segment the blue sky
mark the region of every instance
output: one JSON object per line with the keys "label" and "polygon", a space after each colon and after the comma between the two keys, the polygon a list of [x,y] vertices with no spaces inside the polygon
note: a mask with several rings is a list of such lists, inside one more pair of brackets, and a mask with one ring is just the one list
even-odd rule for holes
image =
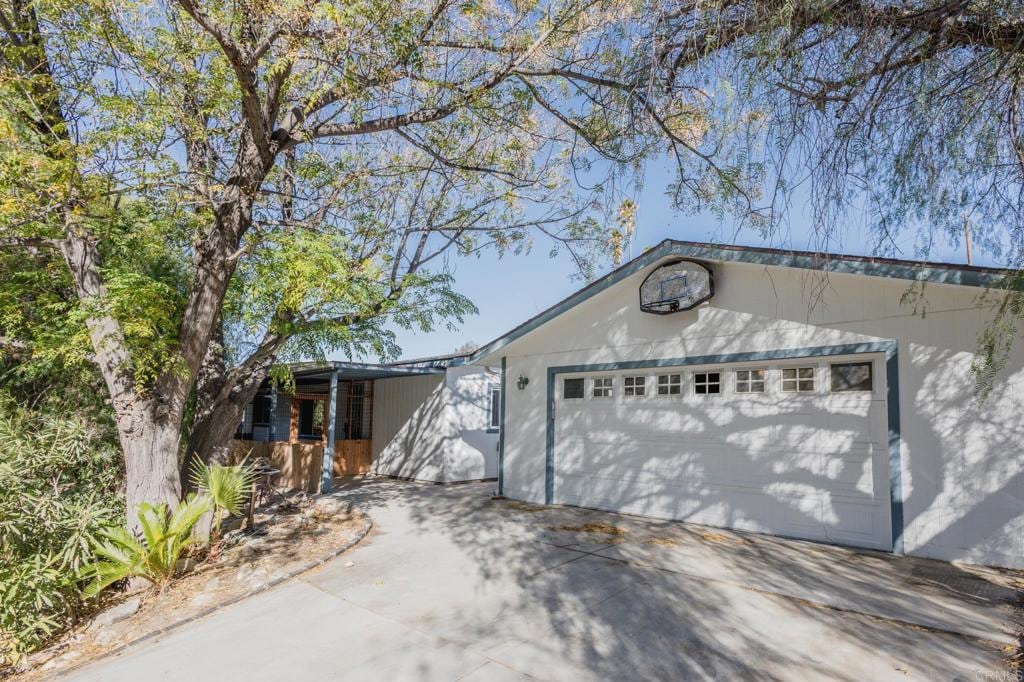
{"label": "blue sky", "polygon": [[[565,253],[553,259],[549,257],[550,244],[538,240],[531,254],[499,258],[492,251],[476,257],[458,257],[450,260],[457,290],[470,298],[479,309],[479,314],[469,317],[454,331],[440,328],[428,333],[395,329],[403,359],[450,353],[467,341],[483,345],[567,296],[584,285],[584,281],[572,279],[573,267]],[[787,224],[770,240],[764,240],[756,232],[746,231],[734,236],[730,224],[720,224],[714,215],[684,215],[673,210],[665,192],[671,174],[658,167],[654,173],[649,169],[643,190],[637,198],[637,216],[633,250],[636,255],[666,238],[800,249],[814,249],[802,199],[796,199]],[[853,221],[841,231],[841,243],[830,246],[829,251],[860,255],[871,255],[871,242],[864,228]],[[951,262],[967,262],[963,245],[943,242],[933,245],[930,259]],[[915,230],[907,230],[897,242],[905,258],[915,258]],[[998,264],[975,246],[974,263],[978,265]],[[600,275],[614,267],[609,262],[600,269]],[[370,362],[376,358],[358,358]]]}

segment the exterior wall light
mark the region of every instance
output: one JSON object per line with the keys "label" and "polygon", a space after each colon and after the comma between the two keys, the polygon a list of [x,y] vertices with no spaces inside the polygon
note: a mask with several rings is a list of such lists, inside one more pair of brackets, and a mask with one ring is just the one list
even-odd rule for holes
{"label": "exterior wall light", "polygon": [[524,390],[528,384],[529,380],[526,376],[520,375],[517,380],[517,388],[520,390]]}

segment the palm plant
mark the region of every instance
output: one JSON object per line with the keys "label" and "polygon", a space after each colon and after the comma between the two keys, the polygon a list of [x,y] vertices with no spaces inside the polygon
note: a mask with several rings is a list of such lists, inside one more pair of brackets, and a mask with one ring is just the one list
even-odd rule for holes
{"label": "palm plant", "polygon": [[83,593],[88,597],[94,596],[111,584],[127,578],[143,578],[161,589],[174,577],[177,564],[182,552],[197,541],[191,534],[197,522],[212,509],[212,498],[206,495],[191,495],[172,513],[168,513],[167,505],[139,504],[138,515],[142,536],[138,538],[123,527],[112,527],[101,531],[102,540],[96,544],[95,551],[100,560],[86,568],[85,576],[93,578]]}
{"label": "palm plant", "polygon": [[246,492],[253,483],[252,468],[244,462],[237,465],[206,465],[196,458],[191,467],[191,483],[202,493],[210,496],[213,504],[212,536],[216,539],[219,534],[221,524],[226,514],[233,515],[239,514],[244,504]]}

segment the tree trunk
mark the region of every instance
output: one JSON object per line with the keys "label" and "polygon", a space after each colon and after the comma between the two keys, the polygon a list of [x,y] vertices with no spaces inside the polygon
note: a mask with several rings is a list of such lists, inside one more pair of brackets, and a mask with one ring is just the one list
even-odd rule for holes
{"label": "tree trunk", "polygon": [[227,464],[231,441],[244,414],[245,405],[252,400],[252,395],[245,401],[245,396],[241,396],[242,401],[237,402],[231,399],[219,403],[202,418],[194,424],[188,444],[188,457],[189,461],[196,457],[206,463]]}
{"label": "tree trunk", "polygon": [[277,355],[287,338],[274,332],[268,331],[255,351],[238,366],[228,371],[225,367],[222,337],[211,341],[196,384],[197,399],[196,414],[187,446],[187,460],[197,456],[203,462],[223,463],[227,461],[231,440],[244,413],[245,407],[252,401],[276,360]]}
{"label": "tree trunk", "polygon": [[128,525],[133,532],[139,528],[137,513],[139,504],[146,502],[156,505],[164,503],[173,511],[178,506],[182,492],[178,461],[178,451],[180,420],[158,418],[154,416],[153,406],[144,402],[130,415],[119,415],[117,420],[120,442],[124,453],[126,480],[126,505]]}

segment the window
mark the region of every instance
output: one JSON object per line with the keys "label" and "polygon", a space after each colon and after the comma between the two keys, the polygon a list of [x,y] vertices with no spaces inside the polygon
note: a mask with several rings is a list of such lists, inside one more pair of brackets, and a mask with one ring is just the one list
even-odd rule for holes
{"label": "window", "polygon": [[318,439],[322,437],[324,426],[324,401],[317,399],[299,399],[299,438],[314,438]]}
{"label": "window", "polygon": [[831,378],[831,391],[836,392],[867,391],[873,391],[872,362],[867,362],[832,364],[830,368]]}
{"label": "window", "polygon": [[492,384],[489,388],[488,394],[489,398],[489,419],[488,430],[498,430],[500,426],[500,405],[501,391],[500,386]]}
{"label": "window", "polygon": [[252,421],[254,426],[269,426],[271,421],[271,400],[270,396],[262,396],[258,395],[253,399],[252,416]]}
{"label": "window", "polygon": [[681,375],[677,374],[671,374],[669,375],[659,375],[657,379],[657,389],[658,395],[679,395],[681,392]]}
{"label": "window", "polygon": [[765,393],[765,377],[766,371],[763,369],[749,369],[745,370],[736,370],[736,393]]}
{"label": "window", "polygon": [[593,397],[598,398],[608,398],[612,397],[612,393],[613,379],[609,377],[604,378],[598,378],[594,379],[593,388]]}
{"label": "window", "polygon": [[582,399],[584,396],[584,379],[580,378],[568,378],[563,380],[563,399]]}
{"label": "window", "polygon": [[815,371],[813,367],[800,367],[798,368],[784,368],[782,371],[782,391],[794,393],[797,392],[815,392],[815,380],[814,382]]}
{"label": "window", "polygon": [[340,430],[345,439],[358,440],[367,440],[372,438],[372,381],[353,381],[348,383],[347,397],[345,403],[346,414],[344,428]]}
{"label": "window", "polygon": [[644,396],[646,393],[645,381],[646,377],[642,376],[630,376],[624,378],[624,395],[637,397]]}
{"label": "window", "polygon": [[720,372],[701,372],[699,373],[694,373],[694,392],[699,395],[718,394],[721,392]]}

